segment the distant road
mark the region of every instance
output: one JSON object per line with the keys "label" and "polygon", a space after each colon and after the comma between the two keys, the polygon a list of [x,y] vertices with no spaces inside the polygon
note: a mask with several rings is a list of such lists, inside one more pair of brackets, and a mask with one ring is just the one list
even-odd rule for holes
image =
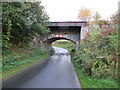
{"label": "distant road", "polygon": [[[42,70],[38,70],[37,69],[40,69],[39,68],[39,67],[36,69],[35,70],[37,70],[37,71],[38,72],[34,74],[31,72],[30,74],[30,72],[21,77],[22,78],[17,81],[16,79],[17,84],[19,81],[20,82],[18,86],[16,87],[15,82],[12,85],[13,89],[15,86],[15,88],[80,88],[80,86],[77,79],[76,73],[75,73],[71,62],[71,58],[69,54],[68,56],[68,51],[65,49],[57,47],[54,47],[55,51],[55,54],[49,58],[49,62],[48,63]],[[30,70],[32,71],[33,70],[35,69]],[[27,78],[27,79],[24,78],[28,77]],[[33,75],[31,75],[32,73]]]}

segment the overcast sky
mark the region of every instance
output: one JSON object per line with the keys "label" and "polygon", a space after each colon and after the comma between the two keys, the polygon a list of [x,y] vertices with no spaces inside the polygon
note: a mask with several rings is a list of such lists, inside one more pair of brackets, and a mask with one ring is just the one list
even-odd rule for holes
{"label": "overcast sky", "polygon": [[93,11],[97,11],[102,15],[103,19],[107,19],[108,18],[114,13],[118,10],[118,3],[120,0],[40,0],[42,1],[42,5],[45,6],[46,11],[48,14],[50,18],[50,21],[65,21],[78,20],[77,17],[80,9],[83,7],[91,9]]}

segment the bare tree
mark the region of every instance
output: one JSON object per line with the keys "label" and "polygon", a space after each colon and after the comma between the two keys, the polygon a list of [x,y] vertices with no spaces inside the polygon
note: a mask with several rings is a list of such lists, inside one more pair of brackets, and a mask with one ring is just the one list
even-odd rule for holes
{"label": "bare tree", "polygon": [[101,17],[100,13],[96,11],[94,15],[93,14],[93,18],[96,24],[98,24],[98,22],[101,18]]}

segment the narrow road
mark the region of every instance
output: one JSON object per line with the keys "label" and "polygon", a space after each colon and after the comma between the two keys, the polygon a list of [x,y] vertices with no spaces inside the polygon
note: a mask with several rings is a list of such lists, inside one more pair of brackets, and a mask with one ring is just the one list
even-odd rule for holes
{"label": "narrow road", "polygon": [[32,75],[32,77],[29,75],[32,73],[27,74],[27,79],[21,78],[20,83],[22,80],[22,84],[19,84],[19,87],[16,88],[80,88],[80,86],[77,79],[76,73],[75,73],[71,62],[71,58],[70,55],[67,55],[68,51],[65,49],[57,47],[54,47],[55,51],[55,53],[49,60],[48,64],[43,69],[36,73],[37,74]]}

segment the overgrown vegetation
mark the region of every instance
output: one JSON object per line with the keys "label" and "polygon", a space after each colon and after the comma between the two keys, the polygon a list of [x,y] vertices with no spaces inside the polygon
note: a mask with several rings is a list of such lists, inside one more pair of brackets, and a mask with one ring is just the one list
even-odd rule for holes
{"label": "overgrown vegetation", "polygon": [[76,64],[74,61],[73,65],[74,64],[75,71],[77,74],[79,80],[82,87],[83,88],[92,88],[90,89],[95,88],[97,88],[101,89],[106,88],[118,88],[118,82],[117,81],[113,79],[108,77],[109,78],[103,79],[105,78],[97,78],[89,76],[87,76],[89,75],[83,72],[84,71],[81,65],[82,64],[77,62]]}
{"label": "overgrown vegetation", "polygon": [[10,50],[5,53],[8,53],[3,55],[3,59],[2,64],[3,64],[2,66],[3,78],[7,77],[13,74],[23,70],[26,68],[27,68],[46,58],[50,55],[46,54],[46,52],[41,50],[42,49],[36,48],[30,48],[32,49],[28,48],[20,48],[16,49],[16,47],[12,47],[11,50]]}
{"label": "overgrown vegetation", "polygon": [[[75,68],[81,83],[84,88],[118,88],[118,82],[119,80],[118,75],[119,77],[118,68],[118,54],[119,56],[118,47],[118,30],[116,26],[108,26],[108,28],[102,28],[102,32],[100,32],[100,28],[93,27],[89,32],[87,38],[82,41],[81,42],[79,50],[76,51],[73,57],[73,61],[74,65]],[[81,73],[81,77],[80,75]],[[88,84],[90,85],[87,85]]]}
{"label": "overgrown vegetation", "polygon": [[46,13],[43,6],[42,7],[41,2],[2,2],[2,36],[3,40],[2,45],[3,49],[6,48],[8,48],[11,44],[15,44],[21,46],[19,45],[23,46],[27,44],[37,35],[41,35],[46,33],[50,31],[49,30],[45,25],[49,24],[48,23],[48,20],[49,18]]}
{"label": "overgrown vegetation", "polygon": [[[80,61],[81,63],[85,68],[87,72],[90,76],[99,77],[104,77],[104,76],[106,77],[110,75],[111,76],[117,79],[118,75],[118,57],[117,59],[118,53],[118,38],[117,31],[115,28],[112,32],[111,30],[111,35],[107,35],[108,32],[110,34],[108,30],[107,31],[103,31],[103,33],[100,33],[100,30],[97,28],[93,28],[90,32],[88,38],[84,41],[82,41],[80,47],[81,47],[76,53],[74,58],[76,61]],[[80,59],[77,59],[78,58]],[[108,75],[105,75],[106,74]]]}
{"label": "overgrown vegetation", "polygon": [[[46,25],[49,24],[49,18],[44,8],[41,4],[41,2],[2,2],[2,40],[2,61],[2,66],[3,78],[4,76],[6,77],[12,74],[24,69],[45,58],[49,56],[48,55],[44,50],[42,50],[39,48],[31,46],[31,44],[32,40],[36,37],[39,37],[49,32],[50,31]],[[19,67],[21,68],[18,68]],[[12,72],[9,72],[10,71]]]}
{"label": "overgrown vegetation", "polygon": [[[94,27],[90,30],[88,35],[85,39],[81,41],[80,47],[79,49],[74,52],[76,53],[71,53],[72,55],[72,61],[76,72],[81,85],[82,85],[82,88],[118,88],[118,79],[119,81],[118,74],[119,76],[118,71],[118,38],[117,27],[112,26],[111,28],[111,25],[109,29],[103,28],[102,31],[102,33],[99,27]],[[74,46],[74,44],[70,44],[70,43],[68,40],[67,42],[61,41],[57,41],[52,45],[68,49],[70,52],[70,48],[72,49]]]}
{"label": "overgrown vegetation", "polygon": [[42,58],[40,58],[43,54],[44,56],[46,52],[45,51],[41,51],[41,49],[37,48],[30,48],[32,49],[28,48],[29,49],[25,48],[21,48],[11,47],[11,50],[6,51],[4,55],[3,53],[3,62],[2,60],[3,67],[2,65],[3,72],[8,71],[8,70],[16,67],[21,65],[31,63],[34,59],[35,61],[37,57],[38,59],[38,55],[40,60]]}

